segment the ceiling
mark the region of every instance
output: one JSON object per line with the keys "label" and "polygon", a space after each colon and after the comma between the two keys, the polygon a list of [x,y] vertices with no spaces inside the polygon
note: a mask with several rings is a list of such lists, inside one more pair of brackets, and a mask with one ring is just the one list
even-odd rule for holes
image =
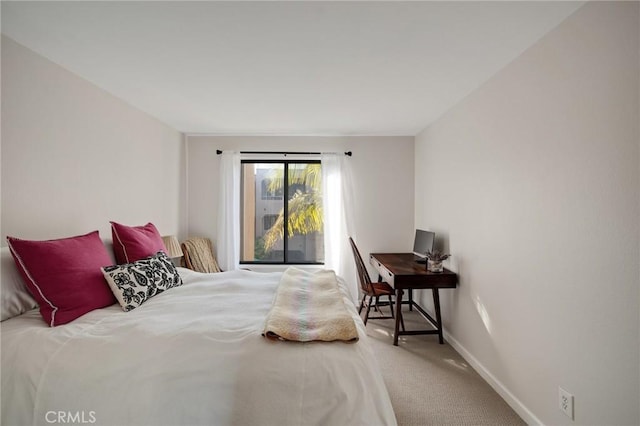
{"label": "ceiling", "polygon": [[266,1],[250,2],[174,1],[165,2],[1,1],[2,33],[183,133],[254,135],[415,135],[492,76],[583,4],[583,2],[506,1],[436,2],[326,2]]}

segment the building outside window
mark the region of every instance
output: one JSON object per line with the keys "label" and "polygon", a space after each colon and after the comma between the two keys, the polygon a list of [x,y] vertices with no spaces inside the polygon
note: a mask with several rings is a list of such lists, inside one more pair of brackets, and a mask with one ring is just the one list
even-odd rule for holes
{"label": "building outside window", "polygon": [[324,262],[324,247],[321,172],[321,165],[319,161],[307,160],[257,161],[243,160],[241,186],[242,190],[241,203],[241,263],[310,264],[320,264]]}
{"label": "building outside window", "polygon": [[260,196],[262,200],[281,200],[283,196],[283,189],[280,185],[276,187],[275,183],[273,179],[267,178],[261,179],[261,189]]}

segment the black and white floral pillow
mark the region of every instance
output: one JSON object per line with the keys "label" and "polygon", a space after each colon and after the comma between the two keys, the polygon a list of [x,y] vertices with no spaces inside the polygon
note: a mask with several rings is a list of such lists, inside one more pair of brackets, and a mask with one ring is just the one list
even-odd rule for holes
{"label": "black and white floral pillow", "polygon": [[109,266],[101,268],[103,274],[116,298],[122,307],[124,311],[129,311],[139,306],[150,298],[168,289],[182,284],[181,278],[172,262],[164,252],[159,252],[152,256],[127,264]]}

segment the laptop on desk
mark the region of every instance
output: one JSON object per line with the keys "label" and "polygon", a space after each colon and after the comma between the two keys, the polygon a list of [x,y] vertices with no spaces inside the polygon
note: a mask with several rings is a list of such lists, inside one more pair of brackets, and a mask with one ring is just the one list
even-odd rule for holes
{"label": "laptop on desk", "polygon": [[434,232],[416,229],[415,233],[413,249],[414,259],[417,263],[426,263],[426,253],[433,250],[435,236]]}

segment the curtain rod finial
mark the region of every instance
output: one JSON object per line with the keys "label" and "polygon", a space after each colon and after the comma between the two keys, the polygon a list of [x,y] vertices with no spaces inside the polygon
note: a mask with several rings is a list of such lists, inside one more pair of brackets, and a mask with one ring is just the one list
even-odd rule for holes
{"label": "curtain rod finial", "polygon": [[216,149],[216,154],[219,155],[223,153],[223,151],[218,149],[217,151]]}
{"label": "curtain rod finial", "polygon": [[352,155],[352,151],[349,151],[345,152],[345,155],[351,157]]}

